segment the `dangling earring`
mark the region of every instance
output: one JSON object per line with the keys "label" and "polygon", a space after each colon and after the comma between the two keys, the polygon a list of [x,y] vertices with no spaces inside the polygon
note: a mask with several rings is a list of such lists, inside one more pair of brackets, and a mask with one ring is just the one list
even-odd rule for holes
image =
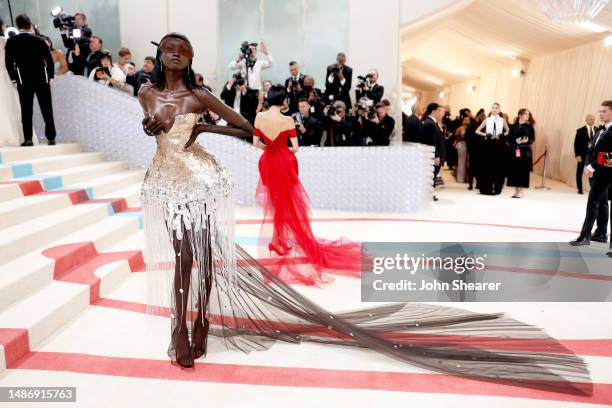
{"label": "dangling earring", "polygon": [[187,70],[188,78],[191,74],[190,70],[191,71],[190,66],[189,65]]}
{"label": "dangling earring", "polygon": [[163,71],[163,65],[164,64],[160,63],[160,71]]}

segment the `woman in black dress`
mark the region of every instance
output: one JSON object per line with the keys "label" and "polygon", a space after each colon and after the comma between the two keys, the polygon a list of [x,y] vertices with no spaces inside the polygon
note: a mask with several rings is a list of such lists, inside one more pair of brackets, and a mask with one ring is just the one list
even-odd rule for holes
{"label": "woman in black dress", "polygon": [[506,185],[515,187],[515,192],[512,198],[521,198],[523,195],[523,188],[529,188],[530,174],[532,170],[532,151],[531,144],[535,141],[534,120],[529,110],[524,108],[519,110],[517,117],[514,122],[510,127],[510,132],[508,138],[508,142],[510,149],[510,154],[509,171]]}
{"label": "woman in black dress", "polygon": [[499,103],[493,103],[490,114],[479,126],[475,133],[482,137],[481,152],[481,169],[478,180],[479,189],[481,194],[488,195],[499,195],[502,191],[503,186],[506,173],[506,138],[509,132],[507,122],[502,115]]}

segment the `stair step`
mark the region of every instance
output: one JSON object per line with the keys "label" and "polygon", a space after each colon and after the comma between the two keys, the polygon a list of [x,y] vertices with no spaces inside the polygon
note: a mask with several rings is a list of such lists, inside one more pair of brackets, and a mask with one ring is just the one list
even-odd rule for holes
{"label": "stair step", "polygon": [[[42,254],[45,249],[55,248],[64,245],[92,242],[95,249],[99,252],[104,252],[116,244],[134,235],[143,233],[139,230],[138,219],[124,217],[109,217],[76,232],[63,237],[42,247],[33,249],[28,253],[4,264],[0,265],[0,310],[30,293],[51,282],[56,264],[58,268],[65,268],[67,263],[75,262],[74,253],[67,247],[64,257],[56,261],[49,256]],[[83,249],[75,248],[74,251],[83,251]],[[78,254],[86,257],[91,254]],[[133,250],[139,248],[125,247]]]}
{"label": "stair step", "polygon": [[104,154],[101,152],[84,152],[82,153],[75,153],[63,155],[59,155],[22,161],[15,161],[10,163],[9,166],[29,165],[31,168],[33,173],[36,174],[61,170],[66,168],[90,164],[102,162],[104,159]]}
{"label": "stair step", "polygon": [[0,264],[11,260],[34,249],[54,241],[58,238],[76,231],[108,216],[108,205],[96,203],[72,206],[19,224],[0,231]]}
{"label": "stair step", "polygon": [[[110,199],[124,199],[128,207],[139,206],[141,185],[139,172],[128,171],[126,172],[116,173],[111,176],[104,176],[103,180],[93,179],[95,188],[90,187],[68,186],[60,190],[55,190],[27,196],[22,196],[5,201],[0,200],[0,229],[16,225],[31,219],[41,214],[48,214],[89,199],[87,195],[91,195],[93,199],[99,200]],[[99,194],[100,191],[109,191],[105,194]],[[82,189],[86,191],[69,191]],[[127,187],[122,186],[129,183]]]}
{"label": "stair step", "polygon": [[0,163],[4,164],[16,161],[22,161],[39,158],[76,153],[84,151],[81,145],[77,143],[60,143],[53,146],[44,145],[40,145],[29,147],[4,147],[0,148]]}

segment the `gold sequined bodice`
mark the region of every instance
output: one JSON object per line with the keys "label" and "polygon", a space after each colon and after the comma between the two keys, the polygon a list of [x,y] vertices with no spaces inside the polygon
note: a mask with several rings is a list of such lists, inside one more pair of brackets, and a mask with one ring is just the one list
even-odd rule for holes
{"label": "gold sequined bodice", "polygon": [[211,193],[217,193],[231,189],[231,178],[224,168],[218,161],[215,156],[196,143],[184,150],[184,146],[191,136],[192,130],[200,117],[196,112],[177,115],[171,129],[156,136],[157,146],[157,152],[146,174],[143,184],[143,198],[153,198],[180,203],[196,200],[207,196]]}

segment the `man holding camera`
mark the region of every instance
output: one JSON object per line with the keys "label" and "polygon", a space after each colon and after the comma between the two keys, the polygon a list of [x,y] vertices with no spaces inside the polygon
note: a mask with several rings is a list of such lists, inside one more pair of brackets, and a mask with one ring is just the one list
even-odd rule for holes
{"label": "man holding camera", "polygon": [[290,77],[286,79],[285,84],[287,91],[289,103],[289,113],[292,114],[298,112],[298,101],[302,96],[305,75],[300,72],[299,64],[295,61],[291,61],[289,64]]}
{"label": "man holding camera", "polygon": [[315,117],[320,121],[324,116],[323,112],[325,107],[324,94],[320,89],[315,87],[315,81],[313,77],[309,75],[306,75],[303,80],[303,89],[301,98],[304,98],[308,100],[310,107],[310,114]]}
{"label": "man holding camera", "polygon": [[23,146],[32,146],[33,129],[32,124],[34,95],[36,95],[45,123],[45,132],[49,145],[54,145],[56,134],[54,123],[50,83],[54,77],[54,63],[48,46],[44,39],[33,34],[32,23],[27,15],[18,15],[15,22],[20,33],[7,39],[5,47],[5,64],[11,80],[17,85],[20,103],[24,140]]}
{"label": "man holding camera", "polygon": [[354,109],[354,115],[351,122],[352,129],[353,143],[356,146],[369,146],[374,145],[374,136],[376,133],[376,129],[377,125],[372,120],[376,115],[376,111],[373,105],[373,101],[365,97],[361,97],[358,101]]}
{"label": "man holding camera", "polygon": [[134,96],[137,96],[140,88],[143,84],[150,82],[151,76],[153,73],[155,66],[155,58],[152,56],[147,56],[144,60],[142,68],[138,71],[131,75],[127,75],[126,82],[132,86],[134,90]]}
{"label": "man holding camera", "polygon": [[300,146],[320,146],[321,140],[321,135],[320,122],[311,113],[311,106],[307,99],[300,99],[298,102],[298,109],[300,110],[292,115],[296,124],[296,128],[298,136],[298,141]]}
{"label": "man holding camera", "polygon": [[[63,19],[57,20],[58,22],[63,43],[67,49],[66,58],[69,62],[69,69],[76,75],[84,75],[85,60],[90,53],[90,40],[93,34],[91,29],[87,26],[86,15],[80,12],[75,14],[73,18],[62,15]],[[55,20],[53,25],[56,25]]]}
{"label": "man holding camera", "polygon": [[358,76],[359,82],[356,87],[355,93],[356,95],[356,100],[360,100],[362,97],[366,97],[371,100],[373,100],[375,104],[381,101],[383,97],[384,93],[384,87],[378,84],[379,75],[377,69],[371,69],[368,74],[364,77],[362,76]]}
{"label": "man holding camera", "polygon": [[258,48],[257,50],[258,44],[254,42],[250,43],[246,42],[242,43],[241,51],[237,58],[229,64],[229,69],[233,71],[239,71],[245,75],[248,88],[260,91],[262,88],[261,70],[269,68],[273,65],[273,60],[268,51],[267,44],[262,41],[261,44],[261,51],[264,56],[261,60],[257,58]]}
{"label": "man holding camera", "polygon": [[337,54],[337,63],[327,67],[325,94],[326,99],[331,103],[338,101],[342,101],[345,105],[346,109],[350,109],[352,105],[350,97],[350,91],[352,83],[352,68],[346,65],[346,56],[343,52]]}
{"label": "man holding camera", "polygon": [[393,118],[387,114],[387,107],[383,102],[379,102],[375,104],[376,115],[370,120],[376,125],[375,129],[374,138],[374,145],[379,146],[390,146],[391,135],[394,129],[395,123]]}
{"label": "man holding camera", "polygon": [[240,73],[239,73],[232,76],[223,88],[220,97],[225,103],[248,120],[253,125],[256,116],[257,100],[253,92],[248,89],[244,76]]}
{"label": "man holding camera", "polygon": [[326,133],[324,146],[350,146],[353,144],[352,137],[352,130],[346,115],[346,106],[343,101],[337,101],[326,107],[326,116],[323,120],[323,127]]}

